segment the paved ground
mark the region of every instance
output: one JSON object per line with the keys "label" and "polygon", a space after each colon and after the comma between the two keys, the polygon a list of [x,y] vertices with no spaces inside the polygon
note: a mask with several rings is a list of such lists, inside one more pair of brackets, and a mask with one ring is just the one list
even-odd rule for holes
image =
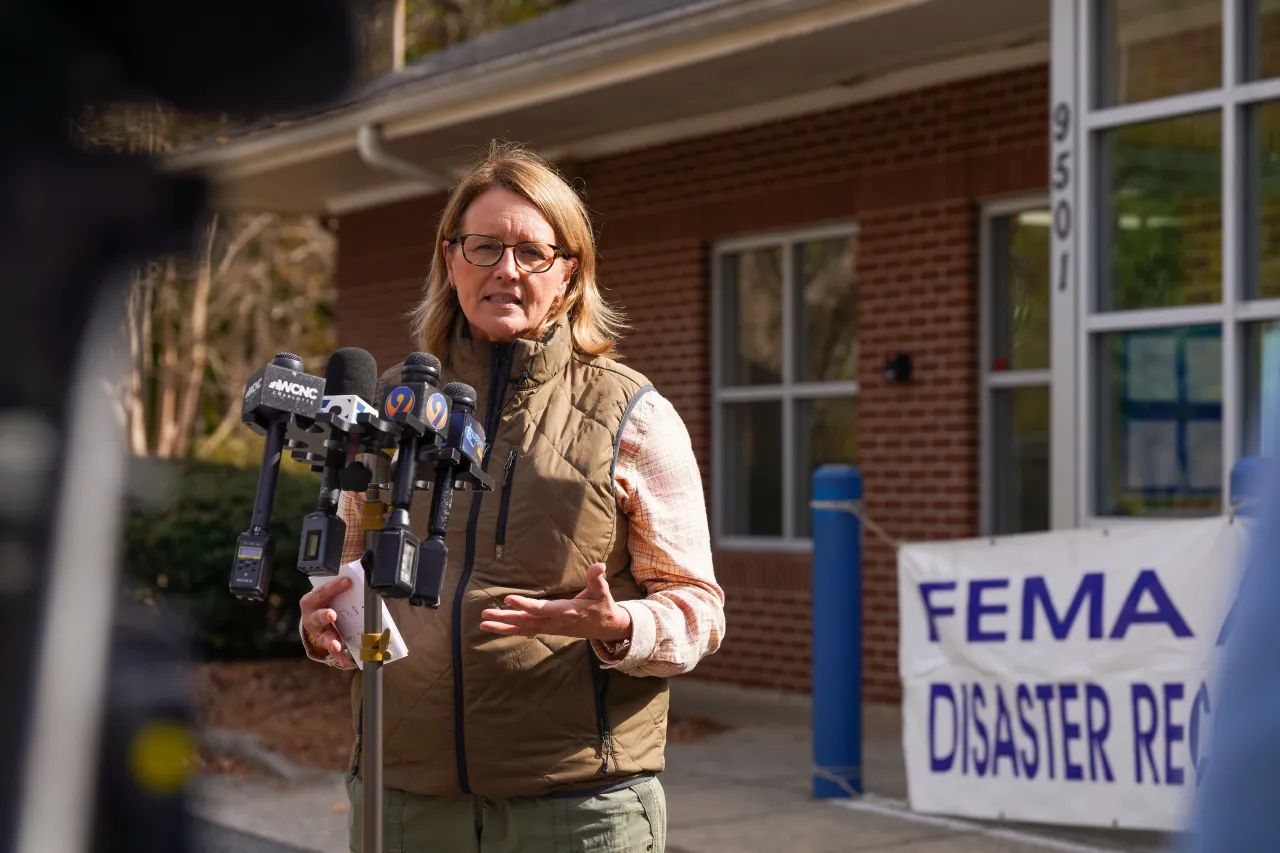
{"label": "paved ground", "polygon": [[192,853],[309,853],[303,849],[273,841],[201,820],[195,819],[192,829],[193,847]]}
{"label": "paved ground", "polygon": [[[815,801],[809,796],[810,774],[809,710],[804,697],[722,687],[680,680],[673,687],[673,706],[685,713],[710,717],[737,726],[733,731],[689,743],[673,743],[668,746],[668,771],[661,776],[668,796],[669,826],[668,853],[832,853],[839,851],[915,853],[1004,853],[1131,851],[1149,853],[1165,849],[1161,839],[1151,834],[1077,831],[1043,827],[998,826],[913,815],[904,808],[906,789],[896,708],[873,706],[866,713],[864,759],[868,796],[856,801]],[[316,853],[346,853],[346,796],[339,775],[322,775],[294,785],[265,781],[246,782],[223,776],[203,778],[194,811],[206,820],[251,836],[240,846],[213,847],[200,853],[295,853],[297,848]],[[263,848],[259,839],[279,842],[293,847]]]}

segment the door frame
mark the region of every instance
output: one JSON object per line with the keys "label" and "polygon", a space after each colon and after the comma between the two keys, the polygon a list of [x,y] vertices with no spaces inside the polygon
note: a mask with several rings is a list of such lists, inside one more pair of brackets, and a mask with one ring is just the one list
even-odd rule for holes
{"label": "door frame", "polygon": [[[995,298],[992,223],[995,219],[1033,210],[1041,210],[1050,215],[1050,197],[1046,191],[988,200],[980,205],[979,246],[979,277],[980,311],[978,356],[979,416],[979,533],[984,536],[992,535],[995,521],[994,489],[995,481],[994,415],[993,392],[1001,389],[1023,387],[1049,387],[1052,400],[1054,384],[1053,361],[1048,369],[1000,372],[992,371]],[[1052,415],[1050,419],[1050,516],[1052,528],[1054,515],[1052,510],[1057,493],[1052,467],[1053,448],[1056,437]],[[1048,301],[1051,329],[1053,324],[1054,301],[1050,292]],[[1046,256],[1046,267],[1050,266],[1051,258]]]}

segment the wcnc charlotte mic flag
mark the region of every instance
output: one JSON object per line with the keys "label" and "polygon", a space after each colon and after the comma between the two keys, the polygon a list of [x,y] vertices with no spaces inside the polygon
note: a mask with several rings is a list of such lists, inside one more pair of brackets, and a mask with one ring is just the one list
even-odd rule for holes
{"label": "wcnc charlotte mic flag", "polygon": [[1210,670],[1227,632],[1247,534],[1247,519],[1217,517],[1203,520],[1155,521],[1094,529],[902,546],[899,557],[903,738],[911,808],[919,812],[1073,825],[1169,830],[1185,827],[1195,786],[1211,762],[1208,738],[1216,696]]}

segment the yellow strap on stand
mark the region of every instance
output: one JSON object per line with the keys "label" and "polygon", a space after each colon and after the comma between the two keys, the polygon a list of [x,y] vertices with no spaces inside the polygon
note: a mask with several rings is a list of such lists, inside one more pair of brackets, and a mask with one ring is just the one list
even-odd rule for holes
{"label": "yellow strap on stand", "polygon": [[367,662],[386,662],[390,660],[391,654],[389,650],[390,634],[389,628],[380,634],[363,633],[361,637],[360,660]]}
{"label": "yellow strap on stand", "polygon": [[367,531],[380,530],[384,528],[387,506],[384,502],[365,501],[363,505],[362,530]]}

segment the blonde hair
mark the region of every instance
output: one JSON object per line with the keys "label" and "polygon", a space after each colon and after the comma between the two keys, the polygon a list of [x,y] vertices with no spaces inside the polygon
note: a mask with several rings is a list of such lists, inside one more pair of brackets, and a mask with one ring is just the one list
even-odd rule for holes
{"label": "blonde hair", "polygon": [[470,203],[488,190],[499,186],[523,197],[536,206],[555,231],[557,241],[576,264],[562,298],[553,304],[542,324],[525,336],[536,339],[566,314],[574,348],[581,354],[617,358],[616,343],[625,327],[625,317],[603,299],[596,277],[596,245],[587,210],[578,195],[553,166],[536,154],[520,146],[494,142],[480,162],[470,170],[452,192],[442,214],[433,247],[432,265],[423,286],[423,297],[410,316],[413,335],[421,349],[447,362],[453,334],[462,312],[457,296],[447,279],[448,274],[440,248],[444,240],[456,237]]}

